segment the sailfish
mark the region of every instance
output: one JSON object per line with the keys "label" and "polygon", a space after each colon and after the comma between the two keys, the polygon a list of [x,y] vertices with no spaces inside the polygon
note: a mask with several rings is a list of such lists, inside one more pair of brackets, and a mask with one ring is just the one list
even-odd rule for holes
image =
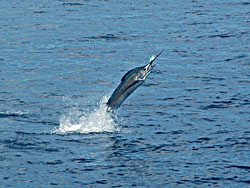
{"label": "sailfish", "polygon": [[117,88],[114,91],[109,99],[107,103],[107,111],[112,111],[118,109],[123,102],[140,86],[142,85],[149,75],[155,66],[155,65],[152,64],[161,54],[164,50],[164,48],[159,54],[150,58],[150,62],[144,66],[138,67],[135,68],[127,72],[121,79],[121,81]]}

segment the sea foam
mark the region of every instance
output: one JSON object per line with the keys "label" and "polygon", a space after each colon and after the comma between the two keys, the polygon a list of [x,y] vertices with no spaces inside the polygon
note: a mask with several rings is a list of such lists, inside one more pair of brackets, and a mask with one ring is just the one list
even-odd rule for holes
{"label": "sea foam", "polygon": [[79,109],[79,107],[72,107],[66,114],[62,115],[60,119],[60,123],[59,127],[52,130],[52,133],[60,134],[77,133],[93,133],[112,132],[118,132],[122,129],[121,128],[118,123],[122,121],[122,119],[117,117],[117,115],[113,113],[107,112],[107,109],[106,102],[108,98],[106,96],[102,98],[102,99],[98,104],[93,110],[87,109]]}

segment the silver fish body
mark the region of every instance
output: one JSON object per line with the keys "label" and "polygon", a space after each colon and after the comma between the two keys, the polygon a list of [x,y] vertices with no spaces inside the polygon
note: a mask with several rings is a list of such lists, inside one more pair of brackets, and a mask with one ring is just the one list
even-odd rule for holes
{"label": "silver fish body", "polygon": [[122,103],[140,86],[141,86],[151,72],[155,65],[152,65],[153,61],[161,54],[163,50],[160,53],[150,61],[147,65],[140,67],[135,68],[129,71],[122,77],[121,82],[115,90],[109,99],[107,103],[108,109],[108,111],[111,111],[119,108]]}

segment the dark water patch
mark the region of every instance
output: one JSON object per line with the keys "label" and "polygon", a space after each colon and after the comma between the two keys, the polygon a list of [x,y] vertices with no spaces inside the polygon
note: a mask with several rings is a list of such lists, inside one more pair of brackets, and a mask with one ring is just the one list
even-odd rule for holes
{"label": "dark water patch", "polygon": [[56,153],[60,151],[58,148],[45,148],[44,151],[50,153]]}
{"label": "dark water patch", "polygon": [[211,77],[202,77],[202,81],[208,81],[212,80],[223,81],[225,80],[225,78]]}
{"label": "dark water patch", "polygon": [[230,98],[230,101],[237,101],[242,99],[238,98],[232,97],[234,98]]}
{"label": "dark water patch", "polygon": [[37,162],[29,161],[29,159],[26,163],[30,165],[39,165],[45,163],[43,161]]}
{"label": "dark water patch", "polygon": [[2,161],[6,160],[6,158],[1,156],[0,157],[0,161]]}
{"label": "dark water patch", "polygon": [[[244,131],[244,134],[248,135],[249,133],[250,135],[250,131]],[[248,139],[250,139],[249,137]]]}
{"label": "dark water patch", "polygon": [[76,159],[71,159],[72,162],[83,163],[90,163],[94,161],[94,159],[78,158],[74,158]]}
{"label": "dark water patch", "polygon": [[23,149],[35,149],[39,148],[39,145],[38,144],[33,142],[34,141],[20,141],[16,139],[11,139],[13,140],[7,140],[1,141],[4,145],[5,143],[5,146],[9,148],[22,150]]}
{"label": "dark water patch", "polygon": [[152,71],[152,75],[153,74],[161,75],[165,73],[165,71],[163,70],[157,69],[153,69]]}
{"label": "dark water patch", "polygon": [[214,126],[219,127],[223,126],[220,124],[215,124]]}
{"label": "dark water patch", "polygon": [[59,126],[59,122],[55,121],[54,123],[54,121],[44,120],[41,121],[40,119],[35,119],[29,118],[31,119],[25,118],[27,119],[23,119],[17,118],[19,119],[13,119],[17,122],[24,122],[34,124],[41,124],[46,125]]}
{"label": "dark water patch", "polygon": [[69,3],[64,3],[61,5],[66,6],[80,6],[84,5],[84,4],[76,2],[72,3],[73,2],[67,2]]}
{"label": "dark water patch", "polygon": [[236,37],[237,35],[236,34],[225,33],[223,34],[208,35],[203,35],[195,37],[198,39],[205,38],[223,38],[221,39],[227,38]]}
{"label": "dark water patch", "polygon": [[205,149],[213,149],[217,147],[216,145],[211,145],[209,146],[203,146],[200,148]]}
{"label": "dark water patch", "polygon": [[241,5],[246,6],[250,5],[250,2],[247,1],[243,2],[245,1],[241,2],[231,2],[227,4],[232,5],[240,5],[243,6]]}
{"label": "dark water patch", "polygon": [[202,180],[197,178],[198,179],[193,180],[185,179],[181,180],[184,184],[189,183],[191,183],[195,185],[200,185],[204,184],[205,185],[209,183],[210,182],[206,180]]}
{"label": "dark water patch", "polygon": [[242,54],[235,57],[231,58],[229,58],[225,59],[224,61],[228,62],[233,61],[244,58],[249,57],[245,54]]}
{"label": "dark water patch", "polygon": [[214,103],[218,104],[222,103],[223,104],[232,104],[234,103],[230,100],[227,101],[227,100],[223,101],[214,101]]}
{"label": "dark water patch", "polygon": [[250,2],[243,2],[241,3],[238,4],[246,5],[250,5]]}
{"label": "dark water patch", "polygon": [[186,14],[199,15],[199,16],[204,15],[208,15],[210,11],[211,12],[212,11],[204,9],[204,7],[202,6],[193,6],[198,9],[194,10],[195,11],[187,11],[185,12]]}
{"label": "dark water patch", "polygon": [[167,134],[167,132],[159,131],[155,132],[154,134],[162,135]]}
{"label": "dark water patch", "polygon": [[[217,131],[213,134],[227,134],[231,132],[227,130],[220,130],[218,131]],[[220,124],[219,126],[221,126]],[[217,124],[217,126],[218,126],[218,125]]]}
{"label": "dark water patch", "polygon": [[[86,142],[86,141],[79,139],[57,139],[58,141],[63,142],[75,143],[82,144]],[[68,134],[73,136],[76,135],[82,135],[84,134],[76,133],[71,133],[73,134]],[[61,135],[64,136],[66,135]]]}
{"label": "dark water patch", "polygon": [[211,104],[209,105],[208,105],[204,107],[200,108],[204,110],[215,109],[220,109],[227,108],[229,107],[221,104]]}
{"label": "dark water patch", "polygon": [[213,139],[206,137],[202,137],[197,139],[200,141],[209,141]]}
{"label": "dark water patch", "polygon": [[226,138],[225,141],[236,141],[236,139],[234,138]]}
{"label": "dark water patch", "polygon": [[143,86],[148,87],[155,86],[159,85],[156,83],[152,83],[154,82],[150,83],[146,82],[148,83],[144,83]]}
{"label": "dark water patch", "polygon": [[118,37],[113,34],[107,34],[103,35],[93,36],[87,37],[83,37],[83,39],[90,40],[119,40],[119,37]]}
{"label": "dark water patch", "polygon": [[171,131],[167,133],[169,134],[176,135],[180,135],[186,133],[182,130],[177,130],[179,131]]}
{"label": "dark water patch", "polygon": [[54,153],[59,152],[61,148],[51,147],[51,142],[50,142],[46,140],[39,140],[40,135],[36,134],[17,134],[17,136],[15,138],[7,139],[0,140],[0,144],[1,142],[3,144],[5,148],[9,148],[13,149],[17,151],[18,150],[21,152],[27,152],[27,154],[30,150],[36,152],[41,151],[39,152],[48,153]]}
{"label": "dark water patch", "polygon": [[[0,91],[0,94],[3,94],[6,95],[11,93],[4,91]],[[3,98],[2,100],[4,101]],[[6,100],[6,99],[5,98],[5,100]]]}
{"label": "dark water patch", "polygon": [[[75,57],[80,57],[91,58],[95,58],[98,57],[94,54],[92,54],[80,51],[75,51],[72,56]],[[96,71],[100,71],[101,69],[102,68],[97,68]],[[79,42],[85,42],[86,40],[81,41],[83,40],[79,40]],[[87,84],[91,84],[91,82],[90,82]],[[112,52],[115,53],[115,52],[116,51]]]}
{"label": "dark water patch", "polygon": [[195,21],[197,22],[188,23],[187,25],[195,26],[198,25],[211,25],[214,23],[210,22],[199,22]]}
{"label": "dark water patch", "polygon": [[242,182],[248,184],[250,184],[250,180],[241,180],[243,181],[239,181],[237,182]]}
{"label": "dark water patch", "polygon": [[179,147],[179,145],[173,144],[160,144],[162,145],[152,146],[147,146],[149,147],[142,149],[144,150],[139,150],[142,151],[146,151],[160,153],[176,153],[180,152],[176,149],[174,149],[172,148]]}
{"label": "dark water patch", "polygon": [[157,115],[163,116],[167,115],[167,113],[160,111],[156,112]]}
{"label": "dark water patch", "polygon": [[195,88],[191,88],[189,89],[185,89],[185,90],[190,92],[195,91],[199,91],[201,89]]}
{"label": "dark water patch", "polygon": [[106,180],[100,180],[96,181],[97,184],[101,184],[104,185],[108,183],[108,181]]}
{"label": "dark water patch", "polygon": [[49,185],[53,186],[57,186],[61,184],[50,182]]}
{"label": "dark water patch", "polygon": [[245,106],[249,106],[250,105],[250,101],[246,99],[241,102],[239,103],[238,104],[239,107]]}
{"label": "dark water patch", "polygon": [[[19,131],[15,131],[16,135],[19,136],[23,136],[21,137],[26,136],[33,136],[31,137],[36,136],[40,136],[38,137],[43,136],[50,136],[51,134],[52,133],[41,132],[43,133],[39,132],[29,132]],[[48,141],[47,143],[49,143]]]}
{"label": "dark water patch", "polygon": [[239,80],[238,83],[250,83],[250,80]]}
{"label": "dark water patch", "polygon": [[[226,100],[224,101],[215,101],[211,104],[200,108],[204,110],[215,109],[228,108],[235,105],[234,104],[231,100]],[[214,121],[214,119],[210,118],[202,118],[205,120],[210,121]]]}
{"label": "dark water patch", "polygon": [[33,13],[38,14],[42,14],[47,12],[44,11],[33,11]]}
{"label": "dark water patch", "polygon": [[234,37],[237,35],[229,33],[225,33],[223,34],[219,34],[207,36],[210,38],[227,38]]}
{"label": "dark water patch", "polygon": [[103,34],[95,36],[83,37],[79,40],[92,41],[90,40],[105,41],[114,41],[121,40],[125,41],[135,39],[139,37],[137,36],[129,36],[123,33],[114,34],[108,33],[107,34]]}
{"label": "dark water patch", "polygon": [[93,168],[84,168],[83,171],[88,172],[95,171],[96,170],[94,166]]}
{"label": "dark water patch", "polygon": [[63,164],[63,161],[59,160],[53,160],[55,161],[51,161],[44,163],[47,165],[58,165]]}
{"label": "dark water patch", "polygon": [[230,165],[229,168],[237,168],[247,170],[249,171],[250,170],[250,166],[236,165]]}
{"label": "dark water patch", "polygon": [[175,98],[169,97],[165,98],[159,99],[156,99],[162,101],[173,100]]}
{"label": "dark water patch", "polygon": [[216,122],[217,120],[209,118],[200,118],[203,120],[210,122]]}
{"label": "dark water patch", "polygon": [[227,141],[224,146],[227,147],[237,147],[235,146],[240,147],[245,147],[249,145],[248,141],[241,141],[237,139],[232,139],[228,138],[224,140]]}
{"label": "dark water patch", "polygon": [[65,95],[56,93],[52,92],[54,93],[50,92],[43,92],[42,94],[41,92],[41,96],[45,98],[50,98],[54,97],[57,98],[61,98]]}
{"label": "dark water patch", "polygon": [[81,170],[77,168],[73,168],[73,169],[66,168],[64,171],[64,173],[71,174],[79,174],[83,173],[83,172],[82,168]]}
{"label": "dark water patch", "polygon": [[226,79],[221,77],[217,77],[213,76],[215,77],[203,76],[190,76],[187,78],[195,79],[199,79],[203,81],[209,81],[213,80],[218,81],[223,81]]}

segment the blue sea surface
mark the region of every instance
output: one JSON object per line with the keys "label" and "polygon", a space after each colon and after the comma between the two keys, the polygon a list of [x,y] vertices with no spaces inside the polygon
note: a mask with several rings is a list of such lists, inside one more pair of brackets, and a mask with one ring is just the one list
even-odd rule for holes
{"label": "blue sea surface", "polygon": [[[16,1],[8,1],[2,0],[0,6],[0,188],[39,187],[63,187],[67,188],[78,187],[209,187],[250,187],[250,4],[248,0],[174,1],[167,0],[147,1],[81,0],[77,1],[69,0],[41,1],[36,0]],[[144,84],[129,97],[115,113],[107,113],[105,104],[125,73],[134,68],[147,64],[151,56],[159,53],[162,49],[166,49],[155,62],[156,66]]]}

